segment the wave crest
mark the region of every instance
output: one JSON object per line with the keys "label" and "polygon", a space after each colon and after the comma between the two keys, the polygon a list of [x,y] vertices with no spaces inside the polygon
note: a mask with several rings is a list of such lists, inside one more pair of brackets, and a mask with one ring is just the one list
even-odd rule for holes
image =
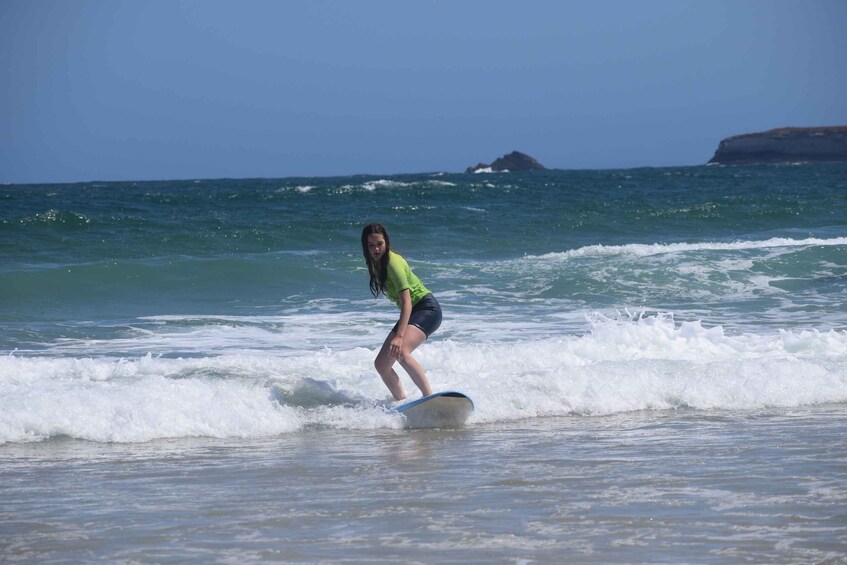
{"label": "wave crest", "polygon": [[[448,340],[424,344],[417,354],[436,390],[450,388],[470,393],[478,407],[471,423],[498,422],[549,416],[604,415],[643,410],[691,409],[704,410],[743,410],[847,402],[847,331],[780,331],[771,335],[733,334],[719,326],[705,327],[699,322],[675,323],[670,315],[649,316],[625,314],[615,318],[594,315],[590,333],[511,343],[464,343]],[[387,393],[372,367],[374,349],[308,351],[296,356],[236,355],[190,359],[164,359],[147,355],[136,360],[0,357],[0,443],[30,441],[62,436],[105,442],[133,442],[172,437],[255,437],[290,433],[311,426],[351,429],[398,428],[403,420],[383,408]]]}

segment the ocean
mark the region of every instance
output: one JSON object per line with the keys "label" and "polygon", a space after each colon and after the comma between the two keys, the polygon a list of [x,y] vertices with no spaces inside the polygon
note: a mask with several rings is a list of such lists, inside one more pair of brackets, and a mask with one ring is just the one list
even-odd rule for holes
{"label": "ocean", "polygon": [[[125,182],[0,186],[0,562],[111,563],[847,563],[847,164],[682,167],[621,170]],[[373,357],[399,314],[392,302],[371,296],[359,236],[370,221],[386,225],[393,245],[443,305],[443,327],[416,352],[435,390],[458,389],[472,396],[477,409],[463,429],[406,430],[373,366]]]}

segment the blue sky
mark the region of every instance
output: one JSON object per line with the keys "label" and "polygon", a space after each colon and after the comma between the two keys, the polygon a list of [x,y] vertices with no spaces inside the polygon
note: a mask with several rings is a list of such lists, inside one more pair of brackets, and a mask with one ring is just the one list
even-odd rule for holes
{"label": "blue sky", "polygon": [[568,1],[290,1],[150,0],[146,1],[0,0],[0,182],[18,183],[201,178],[242,178],[457,171],[516,149],[530,154],[548,167],[571,169],[705,164],[723,137],[780,126],[847,125],[847,0]]}

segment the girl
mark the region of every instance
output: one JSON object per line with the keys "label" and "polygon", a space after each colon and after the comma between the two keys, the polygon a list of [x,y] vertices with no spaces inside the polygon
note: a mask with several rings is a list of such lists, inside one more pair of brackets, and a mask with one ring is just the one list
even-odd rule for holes
{"label": "girl", "polygon": [[363,253],[368,269],[370,280],[370,290],[376,298],[381,292],[400,307],[400,318],[384,342],[374,362],[375,367],[396,401],[403,400],[407,395],[393,367],[395,360],[399,362],[425,397],[433,393],[423,368],[410,354],[440,326],[442,319],[441,308],[432,294],[411,271],[404,258],[390,249],[390,240],[386,230],[381,224],[371,223],[362,230],[361,240]]}

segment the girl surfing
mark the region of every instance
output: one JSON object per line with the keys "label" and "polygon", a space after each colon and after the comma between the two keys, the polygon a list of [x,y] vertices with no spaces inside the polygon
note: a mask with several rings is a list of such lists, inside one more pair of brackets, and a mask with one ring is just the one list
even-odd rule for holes
{"label": "girl surfing", "polygon": [[432,294],[412,272],[404,258],[391,250],[389,236],[385,228],[377,223],[371,223],[363,229],[361,237],[362,248],[370,279],[370,289],[375,297],[382,293],[400,308],[400,318],[386,338],[374,362],[375,368],[395,399],[399,401],[406,398],[406,392],[393,366],[398,361],[424,396],[432,395],[432,390],[424,370],[410,354],[440,327],[442,314],[440,306]]}

